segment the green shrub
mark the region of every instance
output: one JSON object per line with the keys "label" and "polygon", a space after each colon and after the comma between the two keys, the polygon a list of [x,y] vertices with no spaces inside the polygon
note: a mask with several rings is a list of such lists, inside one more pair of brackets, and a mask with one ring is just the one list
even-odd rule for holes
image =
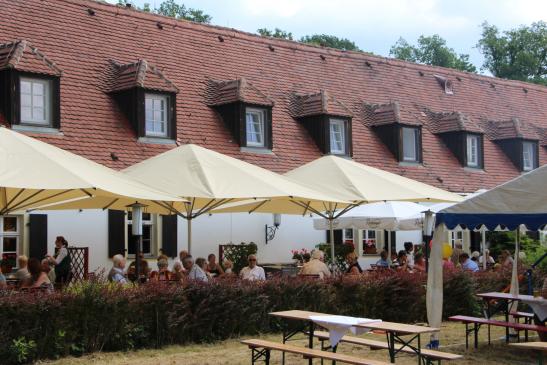
{"label": "green shrub", "polygon": [[[81,283],[55,294],[33,293],[6,293],[0,296],[0,357],[7,364],[23,363],[45,358],[55,358],[98,351],[123,351],[141,348],[158,348],[172,344],[210,342],[281,330],[287,323],[271,318],[269,312],[296,309],[381,319],[391,321],[411,323],[425,321],[425,275],[386,271],[362,276],[335,278],[323,281],[298,278],[280,278],[263,282],[244,282],[236,280],[220,280],[209,284],[193,283],[184,286],[160,283],[123,287],[99,281]],[[477,301],[474,295],[477,290],[497,289],[507,284],[507,273],[469,274],[455,271],[445,274],[444,316],[477,313]]]}

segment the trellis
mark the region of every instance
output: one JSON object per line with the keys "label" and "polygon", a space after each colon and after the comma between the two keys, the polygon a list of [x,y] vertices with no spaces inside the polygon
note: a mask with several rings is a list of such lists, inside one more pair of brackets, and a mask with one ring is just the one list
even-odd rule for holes
{"label": "trellis", "polygon": [[68,251],[71,259],[71,275],[70,282],[73,283],[78,281],[87,280],[89,276],[89,247],[68,247]]}

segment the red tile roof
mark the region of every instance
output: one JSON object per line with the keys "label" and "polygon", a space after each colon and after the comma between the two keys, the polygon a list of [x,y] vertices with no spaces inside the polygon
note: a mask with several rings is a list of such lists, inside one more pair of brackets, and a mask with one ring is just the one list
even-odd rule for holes
{"label": "red tile roof", "polygon": [[208,84],[206,100],[207,104],[216,106],[236,102],[241,102],[265,106],[273,106],[274,102],[244,78],[240,78],[236,80],[222,81],[209,80]]}
{"label": "red tile roof", "polygon": [[152,90],[177,93],[179,90],[161,71],[154,66],[149,64],[146,60],[142,59],[134,63],[124,64],[123,65],[112,61],[112,69],[109,91],[114,92],[121,91],[137,87],[145,88]]}
{"label": "red tile roof", "polygon": [[30,43],[24,40],[16,41],[0,44],[0,70],[9,68],[23,71],[56,76],[60,76],[62,72],[56,65],[41,52],[37,48],[33,47]]}
{"label": "red tile roof", "polygon": [[291,107],[291,115],[296,118],[325,114],[325,115],[329,115],[347,117],[352,117],[352,113],[351,110],[326,91],[322,90],[317,93],[303,95],[295,94],[293,100]]}
{"label": "red tile roof", "polygon": [[369,126],[379,126],[396,123],[398,124],[413,125],[419,126],[423,124],[422,120],[426,115],[413,105],[403,106],[397,101],[393,101],[386,104],[366,104],[364,111],[365,124]]}
{"label": "red tile roof", "polygon": [[[105,71],[112,59],[124,65],[143,58],[163,72],[180,91],[176,97],[178,143],[193,142],[278,172],[285,172],[320,156],[320,152],[305,127],[291,116],[291,95],[308,94],[323,90],[334,96],[352,112],[353,151],[355,160],[450,190],[467,192],[494,186],[520,174],[498,145],[486,137],[484,141],[484,172],[465,170],[439,137],[428,130],[430,121],[423,109],[444,113],[459,111],[483,127],[485,120],[504,121],[513,118],[547,129],[547,87],[410,63],[357,52],[335,50],[254,35],[227,28],[182,21],[99,2],[80,0],[36,1],[32,0],[0,0],[0,44],[19,39],[27,40],[61,70],[61,135],[33,134],[38,138],[114,168],[123,168],[173,147],[139,142],[127,119],[111,96],[105,90]],[[244,78],[275,104],[272,110],[274,154],[255,154],[242,151],[217,113],[207,103],[209,80],[236,80]],[[371,121],[364,106],[372,104],[388,104],[392,101],[399,102],[402,122],[423,124],[423,166],[400,165],[370,127]],[[453,94],[448,96],[440,86],[434,75],[443,76],[452,82]],[[539,154],[540,165],[547,163],[547,150],[541,146]],[[111,157],[112,151],[120,158],[116,162]]]}

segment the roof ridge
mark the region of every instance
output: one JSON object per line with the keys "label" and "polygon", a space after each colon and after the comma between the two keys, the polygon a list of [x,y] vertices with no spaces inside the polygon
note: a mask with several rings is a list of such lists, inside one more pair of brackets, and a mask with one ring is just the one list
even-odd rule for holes
{"label": "roof ridge", "polygon": [[547,86],[545,86],[524,81],[507,79],[437,66],[420,64],[365,52],[353,51],[348,51],[302,43],[297,41],[263,36],[257,34],[223,26],[195,22],[183,19],[178,19],[150,12],[146,12],[133,8],[127,8],[114,4],[107,3],[102,0],[58,0],[82,6],[85,2],[104,7],[105,10],[121,15],[123,10],[124,15],[137,17],[157,23],[158,18],[163,19],[165,23],[169,23],[175,26],[185,25],[189,29],[218,35],[218,32],[224,32],[224,35],[233,37],[237,34],[244,36],[248,40],[268,44],[275,43],[277,46],[292,49],[298,49],[302,51],[322,54],[326,53],[335,56],[344,56],[357,59],[370,60],[381,63],[381,62],[390,64],[391,66],[412,68],[418,70],[427,70],[433,76],[435,71],[447,73],[453,76],[466,77],[518,88],[531,89],[547,93]]}

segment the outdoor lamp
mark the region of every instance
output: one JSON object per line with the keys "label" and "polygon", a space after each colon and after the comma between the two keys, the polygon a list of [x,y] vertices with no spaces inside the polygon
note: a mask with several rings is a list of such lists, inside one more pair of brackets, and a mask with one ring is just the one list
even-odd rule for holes
{"label": "outdoor lamp", "polygon": [[135,204],[130,205],[132,213],[132,235],[137,236],[142,236],[142,221],[143,211],[144,205],[137,203],[133,203]]}
{"label": "outdoor lamp", "polygon": [[423,231],[423,235],[429,237],[433,234],[432,233],[434,226],[434,221],[433,212],[430,210],[424,212]]}
{"label": "outdoor lamp", "polygon": [[281,223],[281,214],[273,214],[273,222],[274,220],[273,226],[268,226],[266,223],[265,228],[265,240],[266,244],[270,241],[274,239],[277,230]]}

